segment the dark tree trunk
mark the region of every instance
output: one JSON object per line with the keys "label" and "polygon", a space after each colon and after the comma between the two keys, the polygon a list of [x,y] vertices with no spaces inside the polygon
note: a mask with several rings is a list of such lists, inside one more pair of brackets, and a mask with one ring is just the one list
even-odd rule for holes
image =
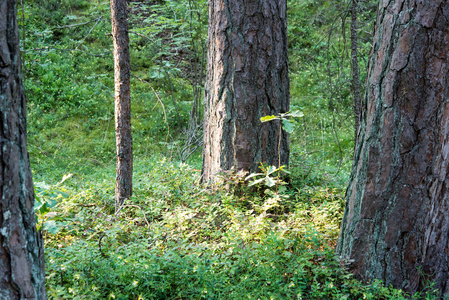
{"label": "dark tree trunk", "polygon": [[357,140],[351,177],[347,192],[347,201],[337,251],[345,259],[350,259],[350,267],[355,274],[366,280],[377,278],[384,280],[385,284],[411,292],[420,291],[428,280],[434,280],[438,289],[446,295],[449,291],[449,176],[449,29],[449,1],[436,0],[413,1],[385,0],[380,1],[366,96],[362,111],[362,119]]}
{"label": "dark tree trunk", "polygon": [[360,126],[360,107],[361,103],[360,88],[359,70],[358,57],[358,35],[357,31],[358,29],[357,20],[358,0],[352,0],[351,9],[351,56],[352,78],[352,87],[354,100],[353,101],[354,125],[355,136],[357,139],[357,132]]}
{"label": "dark tree trunk", "polygon": [[288,165],[289,145],[287,132],[281,130],[279,121],[261,123],[260,118],[267,115],[275,115],[289,110],[289,88],[287,42],[286,0],[232,0],[228,1],[218,0],[209,0],[208,60],[205,99],[204,149],[203,153],[203,182],[209,182],[221,170],[229,170],[233,167],[237,170],[257,171],[260,161],[272,165]]}
{"label": "dark tree trunk", "polygon": [[0,299],[46,299],[44,268],[44,254],[42,237],[36,230],[34,207],[34,192],[29,160],[26,143],[26,102],[21,77],[21,65],[18,30],[16,18],[16,0],[1,0],[0,5],[0,144],[0,276]]}
{"label": "dark tree trunk", "polygon": [[131,124],[130,82],[130,67],[129,42],[127,16],[127,0],[111,0],[111,13],[112,31],[114,50],[115,91],[115,122],[117,158],[115,201],[116,211],[118,211],[123,204],[125,200],[132,196],[132,178],[133,164],[132,147]]}

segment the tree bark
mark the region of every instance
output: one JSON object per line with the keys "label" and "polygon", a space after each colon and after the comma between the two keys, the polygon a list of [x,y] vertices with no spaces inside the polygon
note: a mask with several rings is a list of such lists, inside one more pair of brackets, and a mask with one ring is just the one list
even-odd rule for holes
{"label": "tree bark", "polygon": [[349,261],[351,270],[361,278],[367,281],[375,278],[382,279],[385,283],[412,293],[422,290],[427,281],[435,281],[437,287],[444,295],[449,293],[449,261],[448,257],[449,241],[449,101],[449,1],[419,1],[386,0],[380,1],[372,53],[369,68],[367,92],[362,108],[362,119],[357,140],[351,177],[346,196],[346,206],[337,251],[342,258]]}
{"label": "tree bark", "polygon": [[353,102],[354,126],[355,138],[357,138],[357,132],[360,126],[360,107],[361,103],[360,86],[359,72],[358,55],[358,35],[357,31],[358,29],[357,20],[358,0],[352,0],[351,7],[351,56],[352,78],[352,87],[354,100]]}
{"label": "tree bark", "polygon": [[289,111],[289,92],[287,36],[286,0],[209,0],[208,58],[205,97],[205,114],[203,160],[203,182],[214,181],[215,176],[220,170],[241,169],[253,172],[257,170],[260,162],[277,166],[280,159],[281,165],[288,165],[289,149],[288,134],[282,130],[279,121],[261,123],[260,118],[267,115],[275,115]]}
{"label": "tree bark", "polygon": [[127,13],[127,0],[111,0],[111,17],[114,52],[115,93],[115,122],[117,163],[116,172],[116,178],[115,201],[116,211],[118,211],[123,204],[125,200],[132,196],[132,178],[133,164],[132,147],[131,124],[130,82],[130,67],[129,44]]}
{"label": "tree bark", "polygon": [[36,230],[34,207],[34,191],[26,142],[26,101],[22,84],[21,65],[18,28],[16,17],[17,9],[15,0],[1,0],[0,6],[0,146],[0,261],[0,299],[46,299],[44,256],[42,236]]}

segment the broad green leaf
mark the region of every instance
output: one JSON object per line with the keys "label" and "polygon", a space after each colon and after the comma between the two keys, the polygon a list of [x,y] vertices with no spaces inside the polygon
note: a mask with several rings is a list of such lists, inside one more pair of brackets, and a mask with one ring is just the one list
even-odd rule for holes
{"label": "broad green leaf", "polygon": [[277,172],[277,168],[274,166],[270,166],[267,170],[267,175],[269,175],[275,172],[276,170]]}
{"label": "broad green leaf", "polygon": [[279,118],[273,115],[270,116],[265,116],[260,118],[261,122],[266,122],[271,121]]}
{"label": "broad green leaf", "polygon": [[252,182],[247,186],[252,186],[259,183],[263,182],[265,180],[265,176],[264,178],[259,179]]}
{"label": "broad green leaf", "polygon": [[44,204],[40,206],[38,210],[41,215],[44,215],[50,211],[50,209],[47,204],[48,203],[44,203]]}
{"label": "broad green leaf", "polygon": [[57,225],[55,221],[48,221],[44,223],[43,228],[43,229],[52,234],[56,234],[61,228],[61,227]]}
{"label": "broad green leaf", "polygon": [[47,184],[44,182],[36,182],[34,185],[36,190],[38,191],[36,192],[42,192],[43,190],[47,190],[51,188],[51,185]]}
{"label": "broad green leaf", "polygon": [[275,181],[270,177],[266,177],[266,186],[271,187],[275,185]]}
{"label": "broad green leaf", "polygon": [[294,124],[288,120],[286,119],[282,119],[283,127],[284,130],[288,133],[292,133],[294,130]]}
{"label": "broad green leaf", "polygon": [[46,200],[46,204],[47,204],[49,208],[54,208],[58,203],[58,201],[53,198],[50,198],[50,200],[49,198],[47,202]]}
{"label": "broad green leaf", "polygon": [[294,111],[293,110],[290,114],[291,117],[299,117],[297,118],[302,117],[304,116],[304,113],[298,110]]}
{"label": "broad green leaf", "polygon": [[40,208],[42,205],[42,203],[40,199],[36,194],[35,197],[34,208],[35,210]]}
{"label": "broad green leaf", "polygon": [[59,195],[63,198],[68,198],[70,195],[69,194],[65,192],[59,191]]}
{"label": "broad green leaf", "polygon": [[245,181],[256,176],[261,176],[265,174],[259,173],[253,173],[251,174],[245,178]]}

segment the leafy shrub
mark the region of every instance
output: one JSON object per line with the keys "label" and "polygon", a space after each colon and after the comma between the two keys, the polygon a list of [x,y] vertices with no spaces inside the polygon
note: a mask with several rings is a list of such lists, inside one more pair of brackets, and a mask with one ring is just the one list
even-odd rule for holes
{"label": "leafy shrub", "polygon": [[[47,265],[47,287],[50,298],[79,299],[85,298],[106,299],[296,299],[405,299],[407,295],[399,291],[384,287],[379,281],[365,286],[354,279],[352,274],[346,272],[335,256],[332,247],[338,234],[338,227],[343,209],[341,197],[342,190],[313,188],[283,199],[281,205],[291,205],[291,212],[276,215],[270,203],[277,195],[268,193],[264,200],[250,195],[236,196],[224,190],[210,190],[198,185],[199,172],[188,165],[160,159],[148,159],[136,164],[134,195],[126,204],[118,216],[114,215],[113,172],[97,171],[94,184],[78,188],[80,178],[74,175],[58,185],[43,185],[39,193],[40,199],[54,199],[57,203],[52,209],[58,223],[63,225],[58,232],[52,232],[44,227]],[[242,201],[249,201],[250,206],[234,205]]]}

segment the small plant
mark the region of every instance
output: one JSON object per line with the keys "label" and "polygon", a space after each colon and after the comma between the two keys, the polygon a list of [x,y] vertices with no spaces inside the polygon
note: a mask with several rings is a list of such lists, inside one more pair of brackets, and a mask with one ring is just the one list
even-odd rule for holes
{"label": "small plant", "polygon": [[[56,207],[61,201],[70,195],[62,189],[58,189],[59,184],[54,187],[43,182],[35,183],[35,202],[34,207],[36,219],[37,230],[43,230],[49,233],[54,234],[58,233],[64,224],[58,217],[56,211]],[[64,177],[60,184],[73,175],[72,174],[68,174],[70,175]]]}
{"label": "small plant", "polygon": [[[263,184],[268,187],[272,187],[276,185],[281,185],[286,184],[280,177],[281,172],[288,173],[285,169],[285,166],[281,166],[278,168],[274,167],[276,166],[271,166],[267,167],[262,164],[261,163],[260,170],[263,172],[259,173],[253,173],[246,177],[245,180],[246,181],[253,178],[255,179],[248,185],[251,186],[256,185],[261,183],[265,183]],[[277,174],[277,177],[273,177],[273,174]]]}
{"label": "small plant", "polygon": [[271,121],[276,120],[280,120],[281,122],[282,128],[288,133],[292,133],[294,130],[294,123],[288,119],[291,118],[299,118],[304,116],[304,114],[300,111],[291,111],[293,112],[281,113],[277,116],[273,115],[269,116],[265,116],[260,119],[262,123]]}
{"label": "small plant", "polygon": [[[292,133],[294,129],[294,123],[292,123],[289,119],[289,117],[302,117],[305,115],[300,111],[292,111],[294,112],[281,113],[277,116],[272,115],[270,116],[265,116],[260,119],[262,123],[271,121],[276,120],[280,120],[280,126],[288,133]],[[278,151],[279,155],[278,160],[278,165],[281,166],[281,157],[280,152],[282,136],[282,130],[280,130],[279,136],[278,147]]]}

